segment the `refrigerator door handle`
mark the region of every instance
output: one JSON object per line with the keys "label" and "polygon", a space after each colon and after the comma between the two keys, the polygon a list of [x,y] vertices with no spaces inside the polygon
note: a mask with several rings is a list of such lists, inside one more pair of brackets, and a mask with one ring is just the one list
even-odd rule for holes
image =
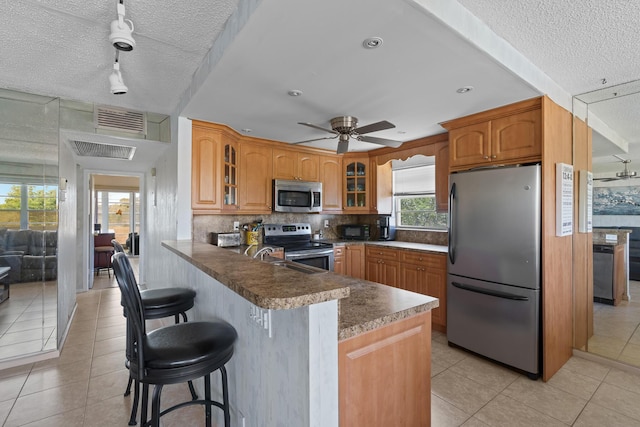
{"label": "refrigerator door handle", "polygon": [[525,296],[513,294],[505,292],[488,290],[474,286],[462,284],[457,282],[451,282],[453,286],[463,290],[469,291],[496,297],[506,299],[518,301],[527,301],[530,299]]}
{"label": "refrigerator door handle", "polygon": [[448,253],[449,259],[451,264],[455,264],[455,251],[453,245],[454,239],[453,234],[454,212],[454,206],[456,187],[456,182],[452,183],[449,195],[449,218],[448,241]]}

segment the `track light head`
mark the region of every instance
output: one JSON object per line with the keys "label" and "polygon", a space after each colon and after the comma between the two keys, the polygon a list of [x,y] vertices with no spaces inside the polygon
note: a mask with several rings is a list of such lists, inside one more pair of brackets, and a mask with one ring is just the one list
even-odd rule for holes
{"label": "track light head", "polygon": [[128,19],[124,20],[125,12],[124,4],[118,2],[117,9],[118,19],[111,22],[111,32],[109,38],[110,41],[116,49],[123,51],[132,51],[135,46],[135,41],[132,36],[132,32],[134,31],[134,26],[132,21]]}
{"label": "track light head", "polygon": [[121,71],[120,73],[119,62],[114,62],[113,70],[109,77],[109,81],[111,86],[111,93],[115,95],[119,95],[126,94],[128,90],[127,86],[123,82]]}

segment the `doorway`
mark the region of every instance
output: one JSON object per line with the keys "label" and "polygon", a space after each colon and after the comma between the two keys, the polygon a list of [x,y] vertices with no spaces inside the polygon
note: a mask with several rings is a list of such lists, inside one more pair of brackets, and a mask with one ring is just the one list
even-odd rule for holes
{"label": "doorway", "polygon": [[113,239],[118,240],[130,257],[139,257],[141,248],[140,241],[142,210],[140,184],[141,177],[136,175],[100,173],[94,173],[89,176],[90,199],[89,222],[88,226],[89,232],[88,246],[89,260],[88,288],[91,289],[95,278],[101,275],[110,275],[110,253],[105,256],[102,252],[95,250],[97,242],[109,242]]}

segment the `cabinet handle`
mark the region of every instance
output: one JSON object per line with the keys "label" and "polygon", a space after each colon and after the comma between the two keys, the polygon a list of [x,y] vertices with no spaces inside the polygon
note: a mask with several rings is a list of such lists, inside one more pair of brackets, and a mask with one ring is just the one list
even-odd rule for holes
{"label": "cabinet handle", "polygon": [[492,155],[491,157],[492,159],[496,159],[498,157],[496,155]]}
{"label": "cabinet handle", "polygon": [[488,160],[489,158],[489,156],[484,156],[483,159]]}

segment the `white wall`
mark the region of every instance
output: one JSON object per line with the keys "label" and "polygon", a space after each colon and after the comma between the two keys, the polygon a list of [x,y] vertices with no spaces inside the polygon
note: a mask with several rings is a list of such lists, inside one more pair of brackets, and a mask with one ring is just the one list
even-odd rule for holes
{"label": "white wall", "polygon": [[[227,365],[230,401],[232,408],[231,426],[242,426],[241,415],[245,418],[246,427],[256,426],[283,427],[338,427],[338,341],[338,305],[337,300],[291,310],[272,310],[272,338],[268,337],[267,332],[256,325],[249,319],[250,303],[220,283],[169,251],[163,248],[172,266],[187,287],[194,289],[197,294],[195,306],[189,313],[190,319],[210,321],[221,319],[231,324],[237,331],[239,336],[233,357]],[[219,375],[215,373],[212,377],[212,395],[219,400],[221,391]],[[214,424],[222,425],[221,411],[214,409]],[[202,383],[197,381],[196,386],[201,387]]]}

